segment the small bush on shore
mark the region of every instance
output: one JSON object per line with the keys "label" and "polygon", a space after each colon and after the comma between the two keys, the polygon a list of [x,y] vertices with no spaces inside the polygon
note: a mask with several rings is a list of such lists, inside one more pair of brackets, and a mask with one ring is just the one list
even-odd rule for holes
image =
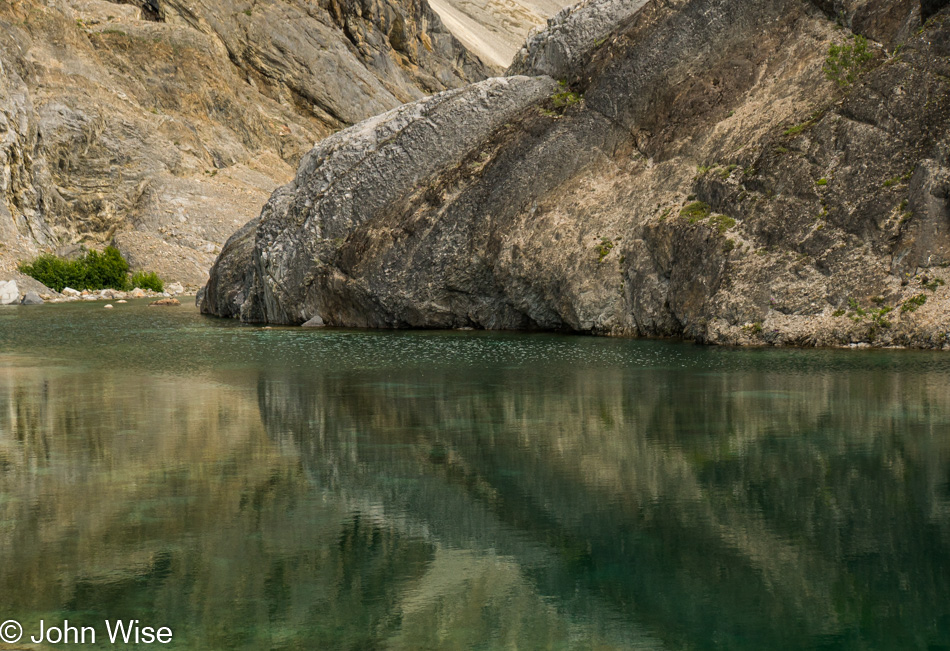
{"label": "small bush on shore", "polygon": [[[19,271],[35,279],[54,290],[60,292],[67,286],[77,290],[98,290],[108,288],[125,291],[137,286],[155,291],[163,291],[163,283],[154,272],[138,272],[129,279],[129,265],[117,248],[109,246],[102,252],[91,250],[75,260],[70,260],[50,254],[41,255],[31,262],[19,264]],[[140,281],[144,284],[136,285],[134,281]]]}
{"label": "small bush on shore", "polygon": [[163,282],[155,272],[147,272],[139,271],[134,273],[131,277],[129,284],[131,288],[140,288],[146,290],[151,290],[159,293],[164,291],[164,286]]}

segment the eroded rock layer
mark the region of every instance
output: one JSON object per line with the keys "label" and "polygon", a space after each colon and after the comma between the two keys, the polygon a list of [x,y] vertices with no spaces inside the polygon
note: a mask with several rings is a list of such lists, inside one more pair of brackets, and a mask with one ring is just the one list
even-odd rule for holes
{"label": "eroded rock layer", "polygon": [[[339,326],[535,328],[636,336],[682,336],[713,343],[833,345],[855,343],[943,348],[950,333],[950,215],[947,204],[950,161],[950,16],[940,4],[882,0],[858,3],[799,0],[591,0],[559,16],[519,54],[504,85],[498,79],[402,108],[334,136],[334,145],[313,150],[293,183],[276,192],[259,217],[230,240],[199,303],[205,312],[257,322],[301,323],[310,319]],[[465,119],[408,121],[431,110]],[[360,171],[338,154],[350,147],[361,152]],[[828,53],[831,43],[846,48],[850,58]]]}

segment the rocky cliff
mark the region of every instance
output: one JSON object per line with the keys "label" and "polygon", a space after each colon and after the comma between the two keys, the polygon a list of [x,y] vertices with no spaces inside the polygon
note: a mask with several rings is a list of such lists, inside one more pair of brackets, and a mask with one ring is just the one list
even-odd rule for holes
{"label": "rocky cliff", "polygon": [[319,140],[333,132],[404,103],[485,78],[490,70],[451,35],[425,0],[214,0],[21,0],[0,2],[0,272],[9,272],[17,261],[41,251],[115,241],[135,267],[154,269],[168,279],[200,284],[226,236],[256,213],[274,188],[290,179],[304,154]]}
{"label": "rocky cliff", "polygon": [[[200,305],[204,312],[256,322],[301,323],[375,327],[534,328],[635,336],[681,336],[714,343],[827,345],[860,344],[945,347],[950,330],[948,180],[950,176],[950,16],[940,3],[875,0],[868,2],[788,0],[590,0],[556,18],[519,53],[507,79],[492,80],[401,108],[338,134],[309,154],[294,181],[274,194],[259,218],[233,236],[218,259]],[[460,116],[430,120],[429,114]]]}
{"label": "rocky cliff", "polygon": [[556,14],[565,7],[574,4],[571,0],[429,0],[430,4],[453,34],[483,61],[499,68],[499,72],[508,66],[528,35],[542,26],[547,18]]}

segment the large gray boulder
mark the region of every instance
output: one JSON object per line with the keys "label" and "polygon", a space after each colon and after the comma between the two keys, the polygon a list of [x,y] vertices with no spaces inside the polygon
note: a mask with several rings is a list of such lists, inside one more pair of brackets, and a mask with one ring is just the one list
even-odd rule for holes
{"label": "large gray boulder", "polygon": [[20,304],[22,305],[29,306],[41,305],[44,304],[44,301],[36,292],[30,291],[25,294]]}
{"label": "large gray boulder", "polygon": [[[304,159],[293,182],[277,191],[266,205],[259,219],[250,223],[228,241],[199,303],[205,312],[233,316],[246,320],[298,324],[327,312],[327,323],[340,323],[337,312],[345,308],[328,288],[347,283],[336,267],[358,255],[355,234],[390,228],[381,222],[419,201],[436,178],[448,170],[474,173],[484,162],[480,152],[506,124],[556,91],[558,85],[548,77],[493,78],[460,90],[447,92],[398,108],[327,138]],[[385,308],[358,318],[356,310],[350,310],[362,323],[384,324],[388,319]],[[392,222],[389,237],[398,240],[403,226]]]}

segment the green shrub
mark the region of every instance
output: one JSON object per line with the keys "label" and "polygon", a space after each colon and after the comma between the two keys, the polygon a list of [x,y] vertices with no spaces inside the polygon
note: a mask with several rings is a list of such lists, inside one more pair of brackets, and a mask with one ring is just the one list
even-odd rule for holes
{"label": "green shrub", "polygon": [[159,292],[163,291],[163,283],[155,273],[138,272],[129,279],[129,265],[117,248],[111,246],[100,252],[91,249],[73,261],[50,254],[41,255],[29,263],[21,263],[18,270],[56,291],[62,291],[66,286],[78,290],[98,290],[108,288],[125,291],[137,286]]}
{"label": "green shrub", "polygon": [[129,266],[116,247],[108,247],[103,252],[89,251],[76,260],[69,260],[49,254],[40,255],[32,262],[19,265],[19,270],[55,290],[60,291],[67,286],[79,290],[87,289],[92,290],[107,288],[125,289]]}
{"label": "green shrub", "polygon": [[146,290],[151,290],[157,292],[164,292],[164,283],[155,272],[146,272],[138,271],[132,275],[129,284],[132,288],[140,288]]}
{"label": "green shrub", "polygon": [[101,253],[91,249],[80,261],[85,267],[85,289],[95,289],[112,288],[121,290],[126,288],[129,265],[116,247],[108,247]]}
{"label": "green shrub", "polygon": [[828,79],[835,82],[842,88],[851,85],[863,74],[868,70],[875,55],[868,48],[868,40],[860,35],[853,35],[851,44],[841,46],[834,44],[830,45],[823,69],[824,73]]}
{"label": "green shrub", "polygon": [[709,216],[711,209],[709,205],[701,201],[695,201],[682,208],[680,212],[680,216],[690,219],[690,223],[694,223]]}

